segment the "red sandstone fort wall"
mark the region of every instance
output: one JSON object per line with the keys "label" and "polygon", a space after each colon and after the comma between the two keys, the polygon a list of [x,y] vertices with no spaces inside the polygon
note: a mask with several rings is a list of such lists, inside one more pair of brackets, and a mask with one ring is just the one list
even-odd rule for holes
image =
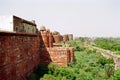
{"label": "red sandstone fort wall", "polygon": [[0,32],[0,80],[22,80],[26,77],[30,75],[37,67],[40,62],[40,47],[39,49],[40,43],[39,45],[40,40],[38,35],[27,34],[15,33],[8,33]]}
{"label": "red sandstone fort wall", "polygon": [[[42,32],[44,33],[39,32],[35,35],[36,34],[17,33],[1,32],[0,33],[0,80],[23,80],[30,75],[33,71],[37,69],[37,66],[40,64],[50,64],[48,63],[53,62],[59,66],[67,66],[69,62],[73,62],[74,53],[74,49],[72,48],[71,48],[53,47],[53,37],[52,33],[48,32],[50,33]],[[44,46],[44,47],[42,46],[43,44]]]}
{"label": "red sandstone fort wall", "polygon": [[[52,44],[55,43],[59,43],[62,41],[66,41],[74,39],[72,38],[74,37],[70,34],[71,35],[62,36],[59,34],[53,35],[53,34],[48,28],[48,30],[43,26],[39,32],[36,26],[35,22],[27,21],[21,18],[17,17],[14,16],[13,19],[14,20],[13,24],[15,24],[11,27],[15,30],[11,30],[7,29],[5,31],[12,31],[10,32],[0,32],[0,80],[25,80],[25,78],[29,76],[34,70],[36,70],[39,64],[48,64],[51,62],[52,62],[59,66],[68,66],[69,61],[70,62],[73,62],[74,58],[74,49],[71,47],[67,47],[65,48],[61,47],[56,47]],[[4,27],[2,25],[3,31],[4,29]],[[6,19],[8,18],[7,16]],[[11,26],[6,26],[9,27]],[[7,24],[9,24],[8,22]],[[59,46],[59,44],[57,45]]]}
{"label": "red sandstone fort wall", "polygon": [[[54,63],[58,66],[66,66],[67,67],[69,62],[73,62],[74,51],[73,50],[75,49],[71,48],[63,48],[59,47],[56,47],[52,48],[48,48],[44,49],[46,48],[41,49],[41,56],[40,54],[41,58],[41,61],[40,59],[41,63],[45,63],[48,64],[49,62],[53,62]],[[46,56],[47,55],[49,56]]]}

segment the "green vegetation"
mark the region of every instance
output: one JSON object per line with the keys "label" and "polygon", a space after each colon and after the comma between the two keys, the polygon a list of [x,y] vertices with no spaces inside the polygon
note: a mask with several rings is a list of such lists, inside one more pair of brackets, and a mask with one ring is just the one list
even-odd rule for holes
{"label": "green vegetation", "polygon": [[48,67],[46,65],[42,64],[40,65],[39,65],[37,70],[32,74],[31,75],[31,76],[26,79],[28,80],[39,80],[39,78],[41,78],[44,74],[48,73]]}
{"label": "green vegetation", "polygon": [[42,66],[38,66],[40,67],[36,72],[32,74],[28,80],[120,80],[120,70],[114,70],[114,63],[113,59],[107,59],[103,57],[100,53],[95,50],[90,50],[85,48],[84,45],[88,39],[86,38],[78,38],[77,40],[71,41],[66,42],[70,44],[75,48],[75,59],[74,63],[70,63],[68,67],[57,67],[55,64],[51,63],[47,66],[49,67],[44,67],[44,65]]}
{"label": "green vegetation", "polygon": [[117,69],[112,77],[112,80],[120,80],[120,69],[118,71]]}
{"label": "green vegetation", "polygon": [[115,53],[120,54],[120,39],[118,38],[99,38],[95,39],[94,43],[95,41],[95,46],[108,50],[114,51]]}
{"label": "green vegetation", "polygon": [[[82,52],[76,51],[75,54],[75,63],[69,65],[69,67],[56,67],[53,63],[49,64],[48,69],[49,69],[47,74],[46,74],[39,80],[48,80],[46,79],[55,80],[102,80],[111,79],[114,72],[114,69],[113,60],[110,59],[108,60],[100,55],[100,53],[94,53],[94,51],[80,51]],[[88,53],[89,52],[91,53]]]}
{"label": "green vegetation", "polygon": [[85,50],[85,46],[84,48],[85,43],[89,42],[87,37],[78,37],[80,38],[76,38],[75,40],[68,41],[65,43],[72,45],[70,46],[74,47],[75,51],[81,51]]}

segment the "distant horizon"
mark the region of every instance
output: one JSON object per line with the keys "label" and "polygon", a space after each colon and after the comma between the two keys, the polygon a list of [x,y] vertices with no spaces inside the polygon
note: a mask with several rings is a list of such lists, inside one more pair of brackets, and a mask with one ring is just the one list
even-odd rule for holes
{"label": "distant horizon", "polygon": [[74,37],[80,36],[81,37],[120,37],[120,4],[120,0],[50,0],[52,1],[46,0],[22,0],[18,1],[14,0],[1,0],[0,5],[1,5],[0,10],[1,11],[0,15],[14,15],[22,18],[26,20],[35,20],[37,25],[38,29],[43,25],[47,28],[48,28],[52,31],[58,31],[62,34],[69,34],[69,33],[74,35]]}
{"label": "distant horizon", "polygon": [[101,37],[93,36],[94,37],[90,36],[91,37],[87,36],[74,36],[73,34],[74,39],[77,38],[81,37],[85,38],[83,37],[92,38],[120,38],[120,37],[107,37],[109,36],[105,37]]}

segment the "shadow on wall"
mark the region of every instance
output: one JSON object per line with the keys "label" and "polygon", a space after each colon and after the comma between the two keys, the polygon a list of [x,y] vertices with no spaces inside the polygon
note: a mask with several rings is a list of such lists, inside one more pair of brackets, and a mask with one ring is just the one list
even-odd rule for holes
{"label": "shadow on wall", "polygon": [[[49,37],[53,37],[50,34],[51,34],[49,30],[46,30],[46,28],[43,26],[41,27],[39,32],[40,32],[40,39],[42,40],[40,41],[40,49],[42,50],[40,51],[40,64],[46,64],[46,65],[49,64],[52,60],[51,60],[49,52],[47,51],[47,48],[49,48],[49,47],[53,47],[52,44],[53,43],[53,39]],[[51,39],[51,40],[50,39]],[[51,41],[51,42],[50,42]]]}

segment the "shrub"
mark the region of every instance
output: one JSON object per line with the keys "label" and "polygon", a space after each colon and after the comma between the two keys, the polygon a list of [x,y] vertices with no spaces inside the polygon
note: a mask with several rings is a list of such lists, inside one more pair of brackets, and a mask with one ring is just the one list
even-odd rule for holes
{"label": "shrub", "polygon": [[53,74],[56,68],[56,65],[54,63],[50,63],[48,66],[49,72],[47,73],[52,74]]}
{"label": "shrub", "polygon": [[75,51],[80,51],[80,47],[78,45],[75,49]]}
{"label": "shrub", "polygon": [[76,80],[93,80],[93,77],[91,76],[92,75],[82,70],[80,70],[80,75],[79,73],[76,77]]}
{"label": "shrub", "polygon": [[105,73],[107,78],[110,78],[114,73],[114,65],[112,64],[105,64]]}
{"label": "shrub", "polygon": [[41,77],[40,80],[49,80],[47,79],[52,80],[59,80],[57,78],[52,75],[48,74],[45,74],[42,79]]}
{"label": "shrub", "polygon": [[114,62],[115,61],[111,58],[110,58],[108,59],[107,60],[107,64],[113,64]]}
{"label": "shrub", "polygon": [[112,75],[112,80],[120,80],[120,69],[119,69],[115,71],[113,77]]}
{"label": "shrub", "polygon": [[101,56],[98,60],[98,62],[96,63],[100,64],[100,66],[104,67],[106,63],[107,64],[111,64],[112,63],[113,64],[114,63],[113,59],[106,59],[105,57]]}
{"label": "shrub", "polygon": [[39,68],[35,71],[36,75],[37,73],[38,79],[43,76],[43,75],[48,73],[48,69],[47,65],[43,64],[41,64],[37,67]]}
{"label": "shrub", "polygon": [[74,72],[74,69],[70,68],[56,68],[55,72],[54,73],[55,76],[60,76],[61,77],[65,76],[67,80],[75,80],[75,76],[76,76]]}
{"label": "shrub", "polygon": [[28,80],[38,80],[37,74],[33,73],[34,74],[31,74],[29,78],[26,79]]}

